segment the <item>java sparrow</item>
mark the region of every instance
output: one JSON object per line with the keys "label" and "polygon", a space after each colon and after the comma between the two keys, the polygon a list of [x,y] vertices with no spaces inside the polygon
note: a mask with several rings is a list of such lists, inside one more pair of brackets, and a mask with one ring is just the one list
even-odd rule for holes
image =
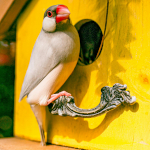
{"label": "java sparrow", "polygon": [[55,100],[59,97],[63,95],[70,96],[71,94],[64,91],[56,94],[53,94],[61,87],[71,74],[76,66],[79,55],[80,47],[80,42],[78,33],[75,27],[71,24],[69,16],[70,13],[67,7],[63,5],[55,5],[50,7],[45,11],[43,20],[42,29],[37,39],[32,52],[29,64],[24,80],[22,87],[19,101],[21,101],[23,97],[27,96],[27,101],[30,105],[33,112],[36,118],[40,129],[41,139],[41,144],[45,146],[45,138],[44,134],[45,128],[45,109],[51,102]]}

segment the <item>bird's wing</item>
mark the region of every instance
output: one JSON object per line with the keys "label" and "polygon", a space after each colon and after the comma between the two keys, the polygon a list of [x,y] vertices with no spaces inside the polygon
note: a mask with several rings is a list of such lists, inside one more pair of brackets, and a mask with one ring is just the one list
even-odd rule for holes
{"label": "bird's wing", "polygon": [[26,73],[22,87],[20,96],[19,101],[25,96],[29,94],[32,89],[43,80],[48,73],[59,64],[60,60],[58,59],[54,59],[57,57],[55,56],[56,54],[55,52],[49,43],[48,45],[46,40],[45,42],[44,39],[41,39],[40,34],[34,46],[30,60],[30,62]]}

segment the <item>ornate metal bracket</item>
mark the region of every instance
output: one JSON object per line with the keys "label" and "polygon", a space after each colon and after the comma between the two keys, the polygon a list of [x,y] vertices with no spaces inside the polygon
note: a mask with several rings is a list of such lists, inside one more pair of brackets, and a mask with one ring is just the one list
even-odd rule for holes
{"label": "ornate metal bracket", "polygon": [[82,109],[77,107],[74,102],[74,98],[72,96],[68,97],[64,96],[59,97],[58,99],[54,101],[54,103],[48,106],[51,113],[55,115],[65,116],[80,117],[91,117],[95,116],[100,115],[109,111],[116,108],[117,107],[122,104],[126,104],[124,103],[131,105],[135,103],[136,99],[133,95],[131,98],[129,91],[126,91],[127,87],[126,85],[122,85],[118,83],[117,83],[110,87],[106,86],[101,89],[102,95],[101,94],[101,99],[99,105],[92,109]]}

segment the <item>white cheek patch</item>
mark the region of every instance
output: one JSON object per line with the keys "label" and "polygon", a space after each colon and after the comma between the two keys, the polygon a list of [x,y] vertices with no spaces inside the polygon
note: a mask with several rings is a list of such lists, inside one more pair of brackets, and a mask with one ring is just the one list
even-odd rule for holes
{"label": "white cheek patch", "polygon": [[56,28],[56,23],[55,18],[53,18],[45,17],[43,21],[43,26],[42,26],[45,31],[50,32],[54,32]]}

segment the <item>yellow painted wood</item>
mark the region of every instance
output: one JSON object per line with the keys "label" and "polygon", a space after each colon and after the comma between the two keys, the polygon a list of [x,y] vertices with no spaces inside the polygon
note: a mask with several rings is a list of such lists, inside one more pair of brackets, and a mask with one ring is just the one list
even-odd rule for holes
{"label": "yellow painted wood", "polygon": [[[100,56],[93,64],[86,66],[77,66],[73,73],[61,89],[72,93],[75,98],[76,106],[83,108],[94,108],[99,102],[101,93],[100,91],[103,86],[111,86],[115,83],[127,84],[129,90],[132,95],[136,96],[137,100],[136,104],[132,106],[121,106],[114,110],[104,115],[88,119],[55,116],[51,115],[47,112],[47,124],[48,128],[47,133],[47,140],[52,143],[62,145],[96,150],[97,149],[126,150],[131,149],[142,150],[140,149],[149,150],[150,148],[150,111],[150,51],[150,21],[149,17],[150,11],[150,1],[146,0],[110,0],[107,29],[102,52]],[[53,1],[45,0],[33,0],[19,18],[17,25],[17,41],[16,64],[16,79],[15,102],[15,111],[14,134],[17,136],[33,140],[40,140],[40,135],[37,122],[30,108],[25,99],[20,104],[18,101],[21,87],[28,64],[32,49],[42,26],[43,14],[48,7],[55,4],[64,4],[68,6],[71,13],[71,20],[74,25],[84,19],[91,19],[98,23],[98,24],[104,32],[106,9],[106,0],[57,0]]]}

